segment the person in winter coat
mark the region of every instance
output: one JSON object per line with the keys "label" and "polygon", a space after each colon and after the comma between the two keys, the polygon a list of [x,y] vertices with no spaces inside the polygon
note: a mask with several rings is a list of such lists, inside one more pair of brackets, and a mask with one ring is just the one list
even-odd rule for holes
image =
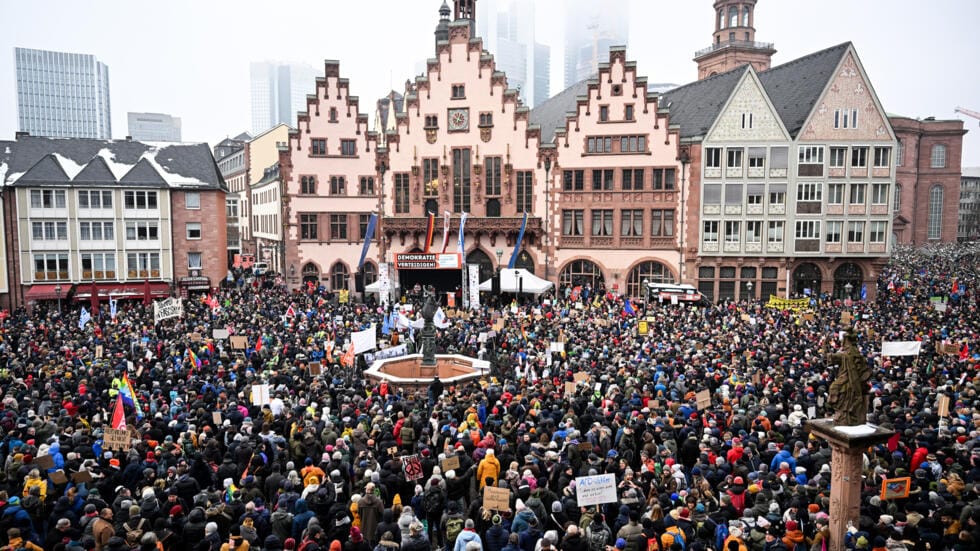
{"label": "person in winter coat", "polygon": [[401,551],[431,551],[431,546],[425,535],[422,523],[416,520],[410,524],[409,535],[407,538],[403,538],[401,546]]}
{"label": "person in winter coat", "polygon": [[401,528],[395,518],[392,510],[387,508],[382,511],[381,520],[377,527],[377,533],[384,534],[387,532],[392,532],[392,541],[401,544],[402,538]]}
{"label": "person in winter coat", "polygon": [[380,498],[378,498],[375,492],[375,485],[372,481],[365,486],[365,494],[357,503],[361,524],[360,528],[368,544],[372,547],[377,543],[378,539],[376,532],[384,509],[384,505]]}
{"label": "person in winter coat", "polygon": [[516,514],[512,523],[511,528],[512,533],[519,533],[527,529],[531,520],[536,518],[533,512],[528,509],[522,501],[518,499],[515,506]]}
{"label": "person in winter coat", "polygon": [[308,506],[306,501],[302,499],[296,501],[295,508],[295,514],[293,519],[291,536],[298,541],[300,541],[307,526],[314,513],[308,509]]}
{"label": "person in winter coat", "polygon": [[399,543],[395,539],[394,533],[390,531],[384,531],[381,536],[378,544],[374,549],[374,551],[399,551],[400,547]]}
{"label": "person in winter coat", "polygon": [[487,530],[484,547],[484,551],[502,551],[507,544],[510,533],[508,529],[503,526],[502,517],[498,514],[494,514],[491,519],[492,526]]}
{"label": "person in winter coat", "polygon": [[466,519],[463,531],[458,534],[453,551],[472,551],[468,545],[472,542],[478,544],[481,551],[483,548],[483,544],[482,540],[475,530],[475,525],[473,519]]}
{"label": "person in winter coat", "polygon": [[343,551],[373,551],[365,540],[361,530],[355,526],[352,526],[350,530],[350,538],[343,545]]}
{"label": "person in winter coat", "polygon": [[488,484],[495,487],[501,468],[499,460],[495,457],[495,453],[493,449],[488,449],[483,460],[480,461],[477,471],[477,479],[479,483],[479,488],[481,489]]}
{"label": "person in winter coat", "polygon": [[785,533],[781,539],[789,551],[806,551],[809,547],[810,542],[800,529],[799,524],[796,520],[790,520],[785,523]]}
{"label": "person in winter coat", "polygon": [[766,534],[765,543],[763,546],[763,551],[788,551],[787,547],[780,537],[782,535],[782,531],[776,526],[774,525],[769,527]]}
{"label": "person in winter coat", "polygon": [[277,536],[283,542],[292,536],[292,527],[294,518],[293,514],[288,511],[284,498],[280,497],[277,508],[270,517],[271,533]]}
{"label": "person in winter coat", "polygon": [[27,551],[44,551],[41,547],[29,541],[22,539],[20,528],[11,528],[7,531],[8,545],[5,549],[19,550],[23,549]]}
{"label": "person in winter coat", "polygon": [[589,551],[588,542],[584,537],[578,526],[573,524],[568,526],[567,530],[558,547],[563,551]]}
{"label": "person in winter coat", "polygon": [[504,547],[503,551],[520,551],[519,538],[519,534],[515,533],[511,533],[508,539],[508,544]]}

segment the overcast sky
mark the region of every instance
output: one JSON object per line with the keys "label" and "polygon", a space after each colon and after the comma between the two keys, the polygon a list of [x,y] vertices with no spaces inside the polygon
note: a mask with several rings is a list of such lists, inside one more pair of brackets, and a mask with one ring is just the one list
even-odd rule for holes
{"label": "overcast sky", "polygon": [[[0,0],[4,23],[0,41],[0,138],[9,140],[17,129],[13,47],[26,47],[94,54],[110,68],[113,137],[125,137],[127,111],[163,112],[183,118],[183,140],[214,142],[250,128],[249,62],[267,60],[310,62],[321,75],[323,59],[339,59],[342,73],[366,111],[390,87],[400,90],[424,59],[433,56],[433,32],[442,0],[234,0],[171,0],[165,3],[134,0]],[[980,44],[975,23],[980,19],[980,2],[973,0],[760,0],[756,12],[756,40],[776,43],[775,65],[845,41],[853,41],[886,111],[915,117],[964,118],[953,111],[956,105],[980,111]],[[710,44],[713,27],[712,0],[630,0],[628,57],[651,82],[685,83],[697,78],[693,52]],[[552,95],[561,90],[564,1],[535,0],[538,41],[552,46]],[[964,166],[980,166],[980,127],[975,119],[966,119],[969,131],[964,144]]]}

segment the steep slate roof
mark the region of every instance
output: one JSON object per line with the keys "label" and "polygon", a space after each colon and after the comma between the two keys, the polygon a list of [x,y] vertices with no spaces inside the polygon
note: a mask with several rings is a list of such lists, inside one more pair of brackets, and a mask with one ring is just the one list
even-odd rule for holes
{"label": "steep slate roof", "polygon": [[800,58],[759,73],[760,80],[790,135],[796,137],[834,73],[842,58],[851,45],[850,41]]}
{"label": "steep slate roof", "polygon": [[588,94],[588,78],[574,84],[533,108],[530,112],[529,123],[539,125],[541,129],[541,143],[553,143],[555,130],[565,128],[567,115],[576,113],[577,98]]}
{"label": "steep slate roof", "polygon": [[702,80],[696,81],[667,92],[661,97],[661,108],[669,109],[669,124],[680,125],[680,138],[687,138],[706,135],[721,111],[739,81],[748,68],[744,66]]}
{"label": "steep slate roof", "polygon": [[0,182],[5,185],[69,185],[74,184],[123,185],[137,184],[164,187],[198,189],[227,189],[207,144],[175,143],[149,143],[121,140],[117,141],[81,138],[54,138],[25,136],[1,145],[1,151],[9,151],[5,177]]}

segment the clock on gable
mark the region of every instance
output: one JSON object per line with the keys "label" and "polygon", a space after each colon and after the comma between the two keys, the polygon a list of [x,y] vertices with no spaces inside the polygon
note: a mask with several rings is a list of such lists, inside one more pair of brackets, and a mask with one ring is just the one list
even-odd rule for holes
{"label": "clock on gable", "polygon": [[467,131],[469,127],[469,112],[468,108],[452,108],[448,110],[448,129],[450,132]]}

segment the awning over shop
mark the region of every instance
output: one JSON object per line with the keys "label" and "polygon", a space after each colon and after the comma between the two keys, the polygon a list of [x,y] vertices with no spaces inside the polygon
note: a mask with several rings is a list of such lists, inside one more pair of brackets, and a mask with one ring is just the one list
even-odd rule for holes
{"label": "awning over shop", "polygon": [[38,285],[32,285],[29,290],[25,293],[25,301],[52,300],[56,300],[60,297],[56,289],[61,288],[60,298],[66,298],[69,293],[73,288],[73,284],[42,284]]}
{"label": "awning over shop", "polygon": [[[134,299],[144,297],[145,286],[145,282],[130,282],[128,283],[98,283],[97,290],[100,300],[108,300],[109,298],[124,299]],[[170,296],[170,285],[165,282],[149,282],[149,289],[151,298],[164,298]],[[83,284],[78,286],[77,291],[74,296],[77,301],[90,300],[92,286],[89,284]]]}

